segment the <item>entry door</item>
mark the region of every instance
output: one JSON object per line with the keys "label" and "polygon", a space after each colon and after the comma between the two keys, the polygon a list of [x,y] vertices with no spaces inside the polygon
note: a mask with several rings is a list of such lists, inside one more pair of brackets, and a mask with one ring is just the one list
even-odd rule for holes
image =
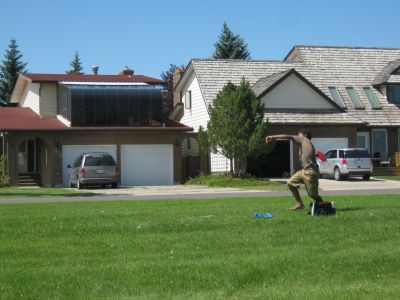
{"label": "entry door", "polygon": [[358,132],[357,135],[357,148],[364,148],[368,149],[368,152],[370,152],[369,148],[370,148],[369,136],[369,132]]}
{"label": "entry door", "polygon": [[18,150],[18,169],[19,173],[34,173],[36,170],[36,145],[35,140],[31,139],[33,140],[26,140],[20,143]]}
{"label": "entry door", "polygon": [[385,160],[387,159],[388,153],[387,148],[388,150],[387,137],[387,133],[386,129],[373,129],[372,132],[372,157],[375,158],[379,158]]}

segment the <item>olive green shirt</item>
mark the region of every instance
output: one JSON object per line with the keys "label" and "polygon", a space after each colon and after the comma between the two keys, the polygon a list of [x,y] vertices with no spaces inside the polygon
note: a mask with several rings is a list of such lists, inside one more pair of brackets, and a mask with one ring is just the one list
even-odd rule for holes
{"label": "olive green shirt", "polygon": [[310,140],[304,137],[298,136],[292,136],[292,140],[299,146],[299,157],[303,169],[309,167],[318,167],[316,160],[315,148],[314,147]]}

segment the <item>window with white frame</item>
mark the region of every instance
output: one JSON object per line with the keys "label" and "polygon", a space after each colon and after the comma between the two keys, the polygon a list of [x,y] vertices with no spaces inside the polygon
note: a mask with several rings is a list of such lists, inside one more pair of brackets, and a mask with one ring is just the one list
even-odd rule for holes
{"label": "window with white frame", "polygon": [[186,91],[185,96],[185,108],[187,109],[191,109],[192,103],[192,98],[191,91]]}

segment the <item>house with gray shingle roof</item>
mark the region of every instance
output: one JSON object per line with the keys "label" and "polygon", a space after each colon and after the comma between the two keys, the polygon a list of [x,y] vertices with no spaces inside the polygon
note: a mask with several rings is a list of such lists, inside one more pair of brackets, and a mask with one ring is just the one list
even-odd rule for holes
{"label": "house with gray shingle roof", "polygon": [[[316,148],[323,151],[338,147],[359,147],[368,148],[372,158],[385,160],[399,150],[400,144],[400,48],[335,47],[319,46],[294,46],[282,61],[260,60],[234,60],[192,59],[175,85],[174,109],[171,115],[174,119],[192,127],[197,131],[200,125],[206,127],[209,118],[208,109],[218,93],[228,81],[238,84],[243,77],[250,82],[259,100],[263,102],[265,107],[265,121],[269,123],[270,134],[281,133],[296,134],[299,129],[311,130]],[[278,141],[273,151],[258,158],[248,158],[248,170],[260,176],[279,176],[283,173],[295,171],[297,163],[296,148],[288,141]],[[210,153],[211,172],[227,171],[229,167],[228,161],[219,153]]]}

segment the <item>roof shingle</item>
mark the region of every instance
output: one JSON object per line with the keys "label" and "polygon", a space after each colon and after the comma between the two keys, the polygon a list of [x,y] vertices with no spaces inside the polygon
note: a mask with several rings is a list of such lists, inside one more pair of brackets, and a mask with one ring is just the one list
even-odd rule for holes
{"label": "roof shingle", "polygon": [[[376,78],[388,64],[394,61],[400,61],[400,48],[378,48],[297,46],[291,51],[290,60],[276,61],[215,60],[209,59],[195,59],[191,61],[207,106],[211,103],[218,93],[228,81],[238,84],[243,77],[253,85],[262,78],[268,77],[272,80],[289,69],[294,68],[327,96],[330,97],[328,86],[335,86],[341,95],[350,117],[367,123],[371,126],[400,126],[400,109],[393,104],[387,102],[384,96],[379,90],[372,88]],[[345,88],[349,86],[353,86],[365,108],[361,110],[354,108],[350,98]],[[382,109],[378,110],[372,108],[363,90],[367,86],[371,87]],[[340,123],[344,120],[336,114],[332,122]],[[316,114],[314,119],[319,120]]]}

